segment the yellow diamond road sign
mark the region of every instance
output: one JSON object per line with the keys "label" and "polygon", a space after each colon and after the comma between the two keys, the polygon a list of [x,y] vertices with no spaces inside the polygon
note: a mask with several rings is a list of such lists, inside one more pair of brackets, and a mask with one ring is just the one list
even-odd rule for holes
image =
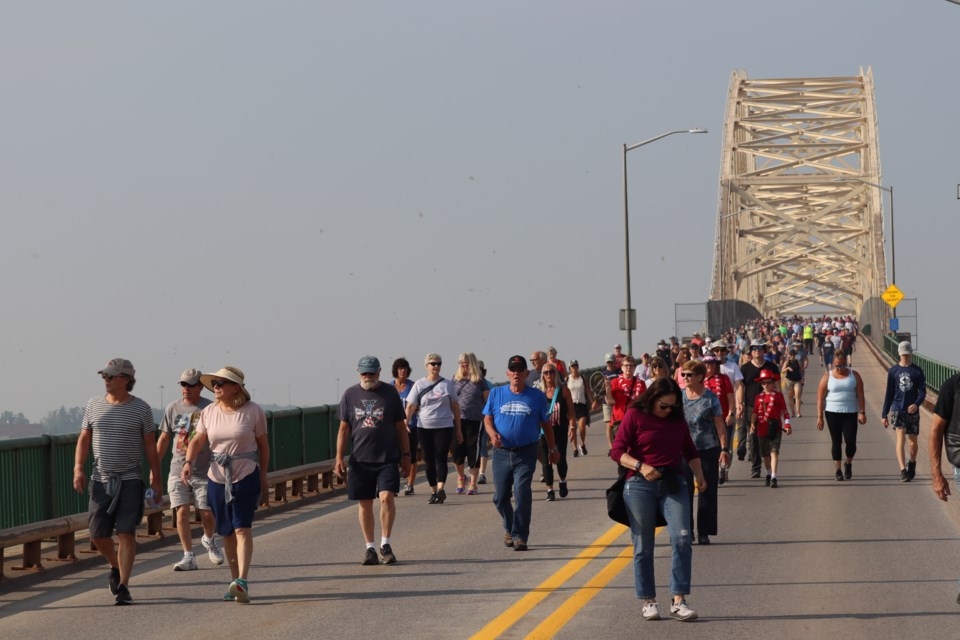
{"label": "yellow diamond road sign", "polygon": [[895,308],[899,302],[903,300],[904,295],[895,285],[891,284],[887,290],[881,296],[883,299],[891,308]]}

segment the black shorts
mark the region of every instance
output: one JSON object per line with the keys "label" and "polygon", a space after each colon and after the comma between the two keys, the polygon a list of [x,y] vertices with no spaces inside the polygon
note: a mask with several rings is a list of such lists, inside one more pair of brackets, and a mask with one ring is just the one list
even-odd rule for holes
{"label": "black shorts", "polygon": [[352,500],[368,500],[376,498],[380,492],[388,492],[399,493],[400,485],[400,477],[398,464],[394,462],[386,463],[365,463],[351,460],[348,469],[348,498]]}
{"label": "black shorts", "polygon": [[575,418],[578,420],[582,418],[586,420],[586,425],[590,425],[590,413],[589,406],[585,403],[574,403],[575,414]]}
{"label": "black shorts", "polygon": [[118,534],[134,534],[142,519],[145,507],[143,482],[139,479],[122,480],[118,502],[113,513],[109,515],[108,510],[112,498],[106,495],[106,483],[91,481],[90,485],[89,516],[89,529],[91,538],[104,538],[111,537],[115,528]]}
{"label": "black shorts", "polygon": [[891,411],[888,416],[890,425],[895,429],[903,429],[906,435],[919,435],[920,412],[919,410],[915,413],[911,414],[906,411],[898,412]]}

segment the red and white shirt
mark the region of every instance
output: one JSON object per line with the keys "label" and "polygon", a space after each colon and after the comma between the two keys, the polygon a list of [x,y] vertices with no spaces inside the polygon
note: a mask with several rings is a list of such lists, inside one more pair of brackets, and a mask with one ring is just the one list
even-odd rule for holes
{"label": "red and white shirt", "polygon": [[619,423],[623,418],[629,403],[643,393],[646,389],[646,385],[644,381],[635,377],[629,377],[621,375],[611,380],[611,394],[614,400],[612,409],[611,424]]}
{"label": "red and white shirt", "polygon": [[790,417],[783,394],[779,391],[773,391],[769,392],[761,392],[755,397],[753,414],[755,418],[758,437],[767,437],[769,433],[768,429],[770,420],[780,420],[782,425],[786,425],[782,422],[789,419]]}

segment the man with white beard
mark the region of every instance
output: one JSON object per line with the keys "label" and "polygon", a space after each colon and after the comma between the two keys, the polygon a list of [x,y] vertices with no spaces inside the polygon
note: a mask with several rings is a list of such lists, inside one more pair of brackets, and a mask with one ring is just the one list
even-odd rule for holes
{"label": "man with white beard", "polygon": [[[381,368],[379,360],[373,356],[364,356],[357,364],[361,382],[346,389],[340,401],[338,412],[340,420],[335,467],[335,473],[342,479],[349,473],[347,498],[359,501],[359,520],[366,547],[362,565],[377,565],[382,562],[378,557],[374,540],[373,499],[379,496],[381,531],[380,555],[384,564],[395,564],[397,559],[392,550],[390,538],[396,515],[394,499],[400,488],[400,477],[408,474],[411,456],[403,406],[399,394],[393,385],[381,383],[379,377]],[[348,440],[351,444],[349,468],[345,466],[344,458]]]}

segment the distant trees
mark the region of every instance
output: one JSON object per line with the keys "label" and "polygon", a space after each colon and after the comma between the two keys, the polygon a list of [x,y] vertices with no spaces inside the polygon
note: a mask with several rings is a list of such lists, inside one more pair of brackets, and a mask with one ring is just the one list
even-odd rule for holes
{"label": "distant trees", "polygon": [[31,424],[29,420],[21,411],[15,414],[10,411],[3,411],[0,415],[0,425],[24,425]]}
{"label": "distant trees", "polygon": [[50,434],[79,433],[84,411],[83,407],[76,407],[66,408],[62,405],[59,409],[48,412],[41,422],[44,427],[44,432]]}

